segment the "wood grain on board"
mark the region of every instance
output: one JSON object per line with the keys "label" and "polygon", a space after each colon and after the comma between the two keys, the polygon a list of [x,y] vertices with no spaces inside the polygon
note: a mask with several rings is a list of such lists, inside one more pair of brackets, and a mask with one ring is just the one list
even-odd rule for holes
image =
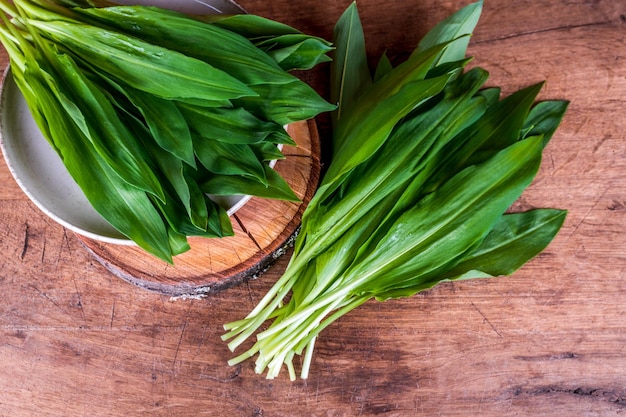
{"label": "wood grain on board", "polygon": [[[329,326],[319,337],[309,380],[290,382],[286,373],[271,381],[255,374],[252,361],[230,368],[225,362],[233,355],[220,339],[223,324],[244,317],[284,271],[289,255],[281,257],[262,277],[204,298],[170,297],[150,292],[121,280],[96,261],[75,236],[45,217],[21,193],[0,160],[0,293],[0,416],[488,416],[620,416],[626,414],[626,4],[615,0],[529,0],[518,2],[488,0],[470,47],[474,62],[491,72],[490,85],[500,85],[504,94],[546,79],[541,98],[571,100],[569,111],[545,153],[538,177],[516,204],[516,208],[553,207],[569,210],[563,229],[546,251],[510,277],[443,284],[411,298],[380,303],[370,301]],[[418,2],[358,0],[371,57],[388,50],[393,58],[405,56],[429,27],[468,1],[435,0]],[[350,2],[239,0],[248,11],[292,24],[307,32],[329,37],[336,19]],[[327,89],[327,65],[303,75],[324,94]],[[323,119],[319,121],[322,151],[328,142],[328,130]]]}

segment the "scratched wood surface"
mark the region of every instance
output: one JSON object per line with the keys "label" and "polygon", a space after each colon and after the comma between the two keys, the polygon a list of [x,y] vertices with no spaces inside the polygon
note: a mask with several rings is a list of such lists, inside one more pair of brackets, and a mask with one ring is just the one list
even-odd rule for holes
{"label": "scratched wood surface", "polygon": [[[568,98],[572,104],[560,129],[547,149],[539,176],[517,204],[519,208],[542,207],[568,208],[569,215],[559,236],[548,249],[512,277],[445,284],[409,299],[363,305],[326,329],[317,343],[311,376],[307,381],[289,382],[285,374],[269,382],[254,373],[251,362],[230,368],[225,363],[231,354],[220,340],[222,324],[245,316],[280,274],[288,259],[284,256],[263,277],[205,299],[174,299],[137,288],[115,277],[85,251],[74,235],[44,217],[24,196],[0,161],[0,293],[0,416],[499,416],[625,416],[626,410],[626,4],[617,0],[528,0],[522,1],[488,0],[470,49],[476,63],[491,71],[490,85],[502,85],[504,94],[541,80],[548,80],[541,98]],[[392,57],[406,54],[426,30],[466,1],[436,0],[416,2],[359,0],[371,56],[388,49]],[[332,1],[240,0],[249,11],[291,23],[304,30],[327,37],[348,0]],[[324,67],[308,76],[321,92],[326,90]],[[322,130],[322,144],[328,133]]]}

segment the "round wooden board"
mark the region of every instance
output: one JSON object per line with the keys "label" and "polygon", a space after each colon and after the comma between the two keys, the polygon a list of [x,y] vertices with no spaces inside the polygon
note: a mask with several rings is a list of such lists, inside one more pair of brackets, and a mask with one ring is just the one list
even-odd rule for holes
{"label": "round wooden board", "polygon": [[275,170],[285,178],[302,202],[298,203],[264,199],[254,197],[231,217],[235,236],[217,239],[189,237],[191,250],[175,257],[173,265],[160,260],[135,246],[125,246],[99,242],[82,236],[77,236],[85,248],[114,275],[142,288],[173,296],[193,296],[202,295],[226,289],[258,275],[268,268],[290,245],[300,224],[302,212],[314,194],[320,175],[320,144],[315,121],[293,123],[286,128],[298,146],[286,146],[282,149],[286,158],[276,163]]}

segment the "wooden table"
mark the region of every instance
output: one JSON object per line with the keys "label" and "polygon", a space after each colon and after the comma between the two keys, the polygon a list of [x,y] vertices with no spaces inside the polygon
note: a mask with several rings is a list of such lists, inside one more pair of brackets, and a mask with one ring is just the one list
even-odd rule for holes
{"label": "wooden table", "polygon": [[[559,207],[570,211],[559,237],[539,256],[512,277],[444,284],[412,298],[383,303],[369,302],[330,326],[319,338],[309,380],[290,382],[285,372],[272,381],[255,374],[250,361],[231,368],[225,362],[232,356],[220,338],[223,323],[243,317],[285,268],[286,255],[262,278],[204,299],[174,299],[137,288],[112,276],[82,248],[75,236],[45,217],[20,190],[0,161],[0,348],[0,416],[437,416],[626,416],[626,3],[620,0],[488,0],[469,51],[477,64],[491,71],[490,85],[501,85],[505,94],[541,80],[548,80],[540,98],[566,98],[572,102],[562,126],[547,149],[539,177],[518,202],[518,207]],[[408,53],[427,29],[468,1],[438,0],[415,2],[358,0],[371,57],[387,49],[392,57]],[[334,23],[349,1],[240,0],[241,5],[251,12],[289,23],[309,33],[330,37]],[[321,67],[308,78],[325,94],[327,67]],[[329,139],[322,120],[322,141]]]}

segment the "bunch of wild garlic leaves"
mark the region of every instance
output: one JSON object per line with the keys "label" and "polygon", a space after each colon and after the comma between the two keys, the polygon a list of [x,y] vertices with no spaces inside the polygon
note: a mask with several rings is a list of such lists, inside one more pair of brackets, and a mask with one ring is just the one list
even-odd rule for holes
{"label": "bunch of wild garlic leaves", "polygon": [[276,199],[299,200],[285,180],[269,166],[268,161],[284,158],[277,145],[294,143],[282,126],[335,109],[308,85],[287,71],[310,68],[329,59],[326,53],[332,49],[329,42],[302,33],[286,25],[253,15],[193,17],[156,7],[115,5],[111,2],[96,0],[0,0],[0,39],[10,57],[12,75],[42,133],[63,160],[65,166],[95,209],[113,226],[149,253],[172,263],[173,256],[189,249],[187,236],[221,237],[234,233],[226,211],[206,196],[244,194]]}
{"label": "bunch of wild garlic leaves", "polygon": [[333,157],[320,187],[305,212],[293,255],[285,273],[246,318],[225,325],[231,351],[237,348],[267,320],[273,320],[267,329],[257,333],[254,346],[228,363],[235,364],[257,354],[256,371],[273,379],[285,363],[292,379],[296,379],[293,357],[304,353],[301,378],[308,378],[316,336],[333,321],[372,298],[382,301],[393,298],[406,297],[446,280],[509,275],[546,247],[561,227],[566,212],[550,209],[504,214],[536,175],[543,150],[559,124],[568,104],[563,101],[547,101],[532,106],[542,85],[532,85],[501,100],[498,88],[482,88],[489,75],[481,67],[465,71],[467,44],[483,8],[480,1],[458,11],[431,30],[408,59],[396,67],[383,55],[372,79],[366,63],[364,37],[356,5],[352,3],[337,23],[334,37],[336,52],[332,70],[333,99],[340,104],[334,115]]}

